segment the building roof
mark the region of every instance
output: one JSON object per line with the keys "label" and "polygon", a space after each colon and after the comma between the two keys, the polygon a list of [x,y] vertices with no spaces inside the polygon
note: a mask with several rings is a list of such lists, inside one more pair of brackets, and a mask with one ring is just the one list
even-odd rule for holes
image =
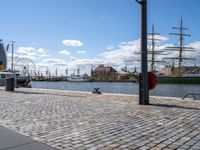
{"label": "building roof", "polygon": [[117,72],[114,68],[109,66],[100,65],[94,69],[94,72]]}

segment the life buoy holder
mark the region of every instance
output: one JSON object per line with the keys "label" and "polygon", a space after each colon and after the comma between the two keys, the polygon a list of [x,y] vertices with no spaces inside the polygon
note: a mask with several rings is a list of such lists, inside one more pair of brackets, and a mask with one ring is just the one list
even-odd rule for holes
{"label": "life buoy holder", "polygon": [[152,72],[148,72],[149,88],[149,90],[151,90],[155,88],[157,84],[157,79],[156,75]]}

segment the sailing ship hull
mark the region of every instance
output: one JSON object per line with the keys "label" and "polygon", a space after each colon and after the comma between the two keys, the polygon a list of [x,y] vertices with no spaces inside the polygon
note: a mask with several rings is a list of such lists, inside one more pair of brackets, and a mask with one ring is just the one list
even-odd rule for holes
{"label": "sailing ship hull", "polygon": [[158,83],[163,84],[200,84],[200,77],[157,77],[157,79]]}
{"label": "sailing ship hull", "polygon": [[17,85],[20,86],[24,87],[29,86],[29,85],[31,81],[29,77],[18,76],[16,79],[17,81]]}

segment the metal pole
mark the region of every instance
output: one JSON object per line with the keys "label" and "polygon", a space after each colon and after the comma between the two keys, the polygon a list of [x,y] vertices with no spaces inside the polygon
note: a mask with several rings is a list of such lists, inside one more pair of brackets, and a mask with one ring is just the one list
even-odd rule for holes
{"label": "metal pole", "polygon": [[11,71],[14,71],[14,67],[12,66],[14,66],[13,61],[14,49],[14,41],[10,41],[12,42],[12,50],[11,63]]}
{"label": "metal pole", "polygon": [[149,97],[148,80],[148,70],[147,51],[147,0],[139,0],[141,1],[136,0],[141,6],[142,7],[141,10],[141,72],[142,72],[140,76],[139,96],[139,104],[146,105],[150,104],[149,103]]}
{"label": "metal pole", "polygon": [[154,33],[155,35],[154,28],[154,23],[152,26],[152,60],[151,67],[151,71],[154,72],[155,56],[155,42],[154,39],[155,41]]}

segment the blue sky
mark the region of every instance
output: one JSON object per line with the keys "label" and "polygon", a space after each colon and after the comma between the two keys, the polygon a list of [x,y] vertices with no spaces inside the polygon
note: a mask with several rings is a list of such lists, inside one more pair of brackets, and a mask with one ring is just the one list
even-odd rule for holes
{"label": "blue sky", "polygon": [[[139,68],[139,64],[136,60],[138,56],[133,53],[139,50],[140,26],[140,6],[133,0],[14,0],[1,0],[1,7],[0,12],[1,16],[0,33],[0,38],[4,40],[6,44],[11,40],[16,41],[15,50],[17,56],[22,57],[27,56],[34,60],[38,69],[45,70],[48,66],[52,71],[57,67],[61,74],[65,74],[63,70],[67,67],[72,70],[82,65],[82,73],[88,71],[92,64],[97,65],[101,63],[114,66],[119,70],[124,66],[124,60],[132,59],[134,66]],[[174,31],[170,28],[174,26],[179,26],[181,16],[183,17],[184,25],[191,29],[187,32],[193,35],[191,38],[187,38],[186,45],[190,44],[197,49],[200,47],[200,28],[199,14],[200,0],[148,0],[148,29],[150,33],[152,23],[155,24],[156,31],[160,33],[165,41],[159,43],[160,49],[164,45],[169,45],[177,42],[177,37],[174,37],[168,34]],[[198,49],[195,53],[190,56],[199,56]],[[198,60],[194,63],[198,64]]]}

